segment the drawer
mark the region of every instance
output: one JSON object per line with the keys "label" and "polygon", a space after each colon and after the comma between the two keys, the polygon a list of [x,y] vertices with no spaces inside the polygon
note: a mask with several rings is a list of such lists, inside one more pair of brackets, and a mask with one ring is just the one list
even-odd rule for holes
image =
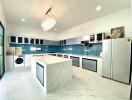
{"label": "drawer", "polygon": [[84,58],[82,58],[82,68],[85,69],[92,71],[97,72],[97,60],[90,59]]}
{"label": "drawer", "polygon": [[59,54],[56,55],[59,57],[63,57],[63,55]]}
{"label": "drawer", "polygon": [[56,56],[56,54],[50,54],[48,55]]}
{"label": "drawer", "polygon": [[72,65],[78,67],[80,67],[80,58],[78,57],[70,56],[70,59],[72,59]]}
{"label": "drawer", "polygon": [[68,55],[64,55],[64,58],[68,58]]}

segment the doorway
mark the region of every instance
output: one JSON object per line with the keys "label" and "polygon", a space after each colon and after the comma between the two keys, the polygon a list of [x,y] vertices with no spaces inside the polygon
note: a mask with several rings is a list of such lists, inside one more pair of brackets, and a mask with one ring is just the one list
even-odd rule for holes
{"label": "doorway", "polygon": [[4,74],[5,70],[4,57],[4,27],[0,21],[0,80]]}

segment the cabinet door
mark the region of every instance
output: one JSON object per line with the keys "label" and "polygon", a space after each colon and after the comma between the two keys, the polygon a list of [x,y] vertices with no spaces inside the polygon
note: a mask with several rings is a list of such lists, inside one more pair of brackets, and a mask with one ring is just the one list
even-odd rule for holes
{"label": "cabinet door", "polygon": [[111,45],[112,47],[112,41],[110,40],[104,40],[103,42],[103,46],[102,59],[102,76],[104,77],[111,78],[111,71],[112,73],[111,66],[112,61],[111,63],[112,57],[112,50]]}
{"label": "cabinet door", "polygon": [[35,39],[35,44],[39,44],[39,39]]}
{"label": "cabinet door", "polygon": [[71,45],[72,41],[71,43],[71,39],[67,39],[66,42],[67,40],[67,45]]}
{"label": "cabinet door", "polygon": [[112,63],[113,61],[112,66],[112,78],[115,80],[126,83],[129,83],[131,67],[131,40],[126,38],[121,38],[123,39],[113,39],[112,42],[112,54],[113,52],[112,57]]}
{"label": "cabinet door", "polygon": [[82,60],[82,68],[85,69],[92,71],[97,72],[97,60],[90,59],[84,58]]}
{"label": "cabinet door", "polygon": [[16,43],[16,36],[10,36],[10,43]]}
{"label": "cabinet door", "polygon": [[78,67],[80,66],[80,59],[81,58],[77,57],[70,56],[70,59],[72,59],[72,65]]}
{"label": "cabinet door", "polygon": [[38,63],[36,65],[36,76],[37,78],[44,87],[44,66],[43,66]]}
{"label": "cabinet door", "polygon": [[55,45],[59,43],[54,41],[48,40],[44,40],[44,45]]}
{"label": "cabinet door", "polygon": [[64,58],[68,58],[68,55],[64,55]]}
{"label": "cabinet door", "polygon": [[30,55],[25,55],[25,67],[30,67],[31,65],[31,60],[32,56]]}
{"label": "cabinet door", "polygon": [[24,43],[28,44],[29,43],[29,39],[28,38],[24,38]]}
{"label": "cabinet door", "polygon": [[18,43],[23,43],[23,37],[18,37]]}
{"label": "cabinet door", "polygon": [[77,44],[81,44],[81,42],[82,38],[80,37],[76,38],[68,39],[66,41],[66,45],[70,45]]}
{"label": "cabinet door", "polygon": [[63,57],[63,55],[59,54],[56,55],[59,57]]}

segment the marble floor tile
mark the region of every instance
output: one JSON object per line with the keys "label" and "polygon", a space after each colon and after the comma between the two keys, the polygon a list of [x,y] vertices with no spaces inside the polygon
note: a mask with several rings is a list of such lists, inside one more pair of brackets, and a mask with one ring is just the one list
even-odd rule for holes
{"label": "marble floor tile", "polygon": [[66,83],[65,85],[61,86],[50,93],[46,95],[45,95],[44,91],[41,86],[31,72],[29,68],[22,68],[11,71],[6,72],[4,76],[0,81],[0,100],[129,100],[130,86],[128,85],[117,82],[104,78],[103,78],[94,72],[88,71],[89,70],[80,69],[76,67],[74,67],[73,70],[73,75],[72,80]]}

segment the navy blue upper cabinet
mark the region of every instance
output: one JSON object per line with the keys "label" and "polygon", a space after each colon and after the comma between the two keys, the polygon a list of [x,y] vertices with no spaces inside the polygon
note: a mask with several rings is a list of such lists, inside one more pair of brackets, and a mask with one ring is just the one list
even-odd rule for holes
{"label": "navy blue upper cabinet", "polygon": [[23,37],[18,37],[18,43],[23,43]]}
{"label": "navy blue upper cabinet", "polygon": [[39,44],[39,39],[35,39],[35,44]]}
{"label": "navy blue upper cabinet", "polygon": [[44,44],[44,40],[40,39],[40,45],[43,45]]}
{"label": "navy blue upper cabinet", "polygon": [[105,35],[105,33],[98,33],[97,36],[97,42],[99,42],[103,40]]}
{"label": "navy blue upper cabinet", "polygon": [[30,44],[34,44],[34,39],[32,37],[30,40]]}
{"label": "navy blue upper cabinet", "polygon": [[61,40],[60,42],[59,40],[59,45],[66,45],[67,43],[67,41],[65,40]]}
{"label": "navy blue upper cabinet", "polygon": [[29,39],[28,38],[24,38],[24,43],[27,44],[29,43]]}
{"label": "navy blue upper cabinet", "polygon": [[10,36],[10,43],[16,43],[16,36]]}

